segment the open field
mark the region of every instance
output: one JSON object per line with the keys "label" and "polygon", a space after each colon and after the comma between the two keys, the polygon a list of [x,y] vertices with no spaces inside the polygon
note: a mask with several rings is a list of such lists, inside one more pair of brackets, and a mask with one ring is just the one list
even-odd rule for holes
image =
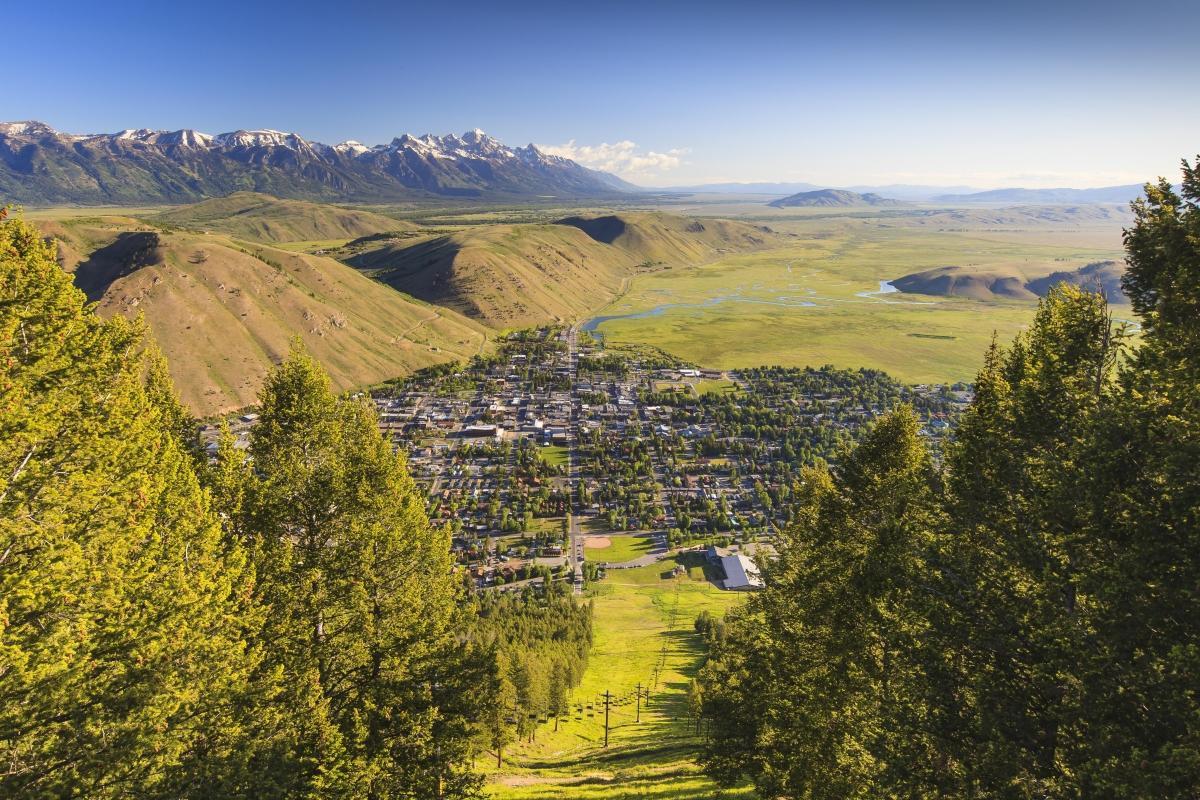
{"label": "open field", "polygon": [[694,384],[693,388],[697,396],[705,394],[715,394],[720,395],[737,394],[738,390],[737,386],[732,380],[726,379],[707,379],[698,381]]}
{"label": "open field", "polygon": [[568,461],[568,448],[561,446],[552,445],[537,448],[541,460],[550,466],[565,466]]}
{"label": "open field", "polygon": [[[748,788],[722,792],[700,773],[693,760],[697,742],[686,716],[686,689],[701,659],[701,643],[691,624],[702,609],[719,616],[742,597],[720,591],[701,578],[664,579],[675,564],[669,560],[650,567],[626,570],[595,585],[595,641],[585,676],[572,698],[572,704],[585,704],[582,714],[572,713],[556,734],[551,723],[541,727],[534,741],[510,746],[504,766],[497,772],[494,758],[482,757],[478,766],[489,772],[489,791],[503,800],[540,800],[544,798],[570,798],[574,800],[609,800],[709,798],[752,798]],[[620,700],[610,711],[610,747],[603,748],[604,725],[602,693],[607,690]],[[636,722],[635,690],[640,682],[651,694],[641,713],[641,723]]]}
{"label": "open field", "polygon": [[794,223],[798,238],[789,246],[764,252],[732,255],[714,263],[637,276],[624,296],[597,313],[596,329],[611,343],[649,343],[706,367],[727,369],[768,364],[879,368],[910,382],[972,380],[994,331],[1005,342],[1030,322],[1035,304],[1026,300],[990,300],[881,292],[881,282],[935,266],[958,265],[1036,276],[1121,256],[1114,232],[1092,232],[1084,245],[1073,235],[1061,244],[1048,243],[1044,230],[1027,240],[1017,232],[931,230],[926,228],[852,224],[844,219]]}
{"label": "open field", "polygon": [[611,535],[603,540],[609,543],[605,546],[595,547],[591,546],[595,539],[591,539],[585,544],[586,550],[585,555],[589,561],[620,563],[634,560],[646,554],[651,548],[654,540],[649,536],[637,535]]}

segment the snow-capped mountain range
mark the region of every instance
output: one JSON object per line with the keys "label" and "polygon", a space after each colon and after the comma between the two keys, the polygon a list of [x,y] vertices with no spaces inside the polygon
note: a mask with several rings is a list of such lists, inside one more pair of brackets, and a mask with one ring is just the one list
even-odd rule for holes
{"label": "snow-capped mountain range", "polygon": [[590,197],[637,191],[636,187],[610,174],[588,169],[569,159],[546,154],[533,145],[511,148],[478,129],[459,135],[404,135],[372,148],[352,140],[333,145],[310,141],[296,134],[268,129],[235,131],[213,135],[189,129],[173,131],[129,129],[114,133],[81,135],[62,133],[39,121],[0,123],[0,203],[48,204],[63,203],[96,204],[187,202],[240,190],[254,190],[292,198],[355,201],[390,201],[425,196],[531,196]]}

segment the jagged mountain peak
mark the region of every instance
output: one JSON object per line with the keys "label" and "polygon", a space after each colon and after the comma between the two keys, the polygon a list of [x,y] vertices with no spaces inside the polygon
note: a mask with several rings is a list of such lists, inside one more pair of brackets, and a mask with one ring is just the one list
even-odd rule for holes
{"label": "jagged mountain peak", "polygon": [[29,121],[0,122],[0,135],[21,136],[48,135],[58,135],[58,131],[46,124],[40,121],[28,120]]}
{"label": "jagged mountain peak", "polygon": [[544,154],[532,144],[514,149],[477,128],[459,135],[405,134],[373,148],[352,139],[332,146],[308,140],[298,134],[269,128],[243,129],[212,135],[189,129],[174,131],[131,128],[108,134],[72,135],[60,133],[42,122],[0,122],[0,199],[33,204],[188,202],[248,189],[295,199],[362,201],[387,201],[425,195],[476,197],[490,194],[588,197],[637,190],[612,176],[590,170],[569,159]]}
{"label": "jagged mountain peak", "polygon": [[236,131],[220,134],[215,137],[215,142],[223,146],[232,147],[286,147],[294,149],[311,147],[309,143],[297,134],[270,129],[247,130],[241,129]]}

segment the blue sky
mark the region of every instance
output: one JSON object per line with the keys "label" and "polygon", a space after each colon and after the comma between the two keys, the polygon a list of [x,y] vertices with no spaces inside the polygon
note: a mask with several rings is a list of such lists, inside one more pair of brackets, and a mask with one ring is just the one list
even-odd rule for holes
{"label": "blue sky", "polygon": [[1200,65],[1192,38],[1200,25],[1200,2],[971,2],[708,3],[702,2],[484,3],[464,2],[182,3],[68,2],[23,5],[5,11],[7,76],[0,84],[0,120],[39,119],[69,133],[105,132],[130,127],[195,128],[212,133],[259,126],[286,130],[329,143],[353,138],[373,145],[405,132],[460,132],[478,126],[511,145],[536,142],[649,186],[721,181],[804,181],[829,185],[912,183],[993,186],[1100,186],[1177,174],[1178,159],[1200,153]]}

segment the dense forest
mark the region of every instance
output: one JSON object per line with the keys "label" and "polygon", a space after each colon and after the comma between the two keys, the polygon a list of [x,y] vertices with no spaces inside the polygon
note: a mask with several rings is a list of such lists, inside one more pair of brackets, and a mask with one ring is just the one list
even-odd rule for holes
{"label": "dense forest", "polygon": [[573,689],[583,676],[592,642],[592,604],[580,604],[568,591],[565,583],[557,583],[542,595],[528,590],[520,593],[482,593],[476,600],[477,620],[473,632],[473,640],[497,652],[496,691],[497,700],[492,707],[492,716],[487,721],[487,745],[495,751],[498,766],[502,761],[504,746],[519,737],[535,737],[537,726],[552,720],[557,731],[559,721],[567,716]]}
{"label": "dense forest", "polygon": [[590,640],[590,609],[569,599],[520,597],[470,602],[451,567],[448,529],[431,526],[402,456],[380,435],[370,401],[335,396],[321,367],[297,347],[267,379],[247,452],[225,434],[212,464],[194,441],[196,428],[176,398],[165,368],[140,322],[97,318],[34,227],[0,213],[0,797],[173,798],[446,798],[479,796],[481,780],[470,768],[476,755],[528,729],[517,708],[542,716],[557,711],[582,670]]}
{"label": "dense forest", "polygon": [[767,569],[767,588],[726,620],[692,694],[708,732],[703,762],[709,774],[728,784],[750,777],[763,797],[1196,798],[1200,779],[1200,343],[1200,172],[1185,162],[1181,195],[1166,180],[1147,187],[1126,237],[1128,271],[1123,284],[1139,320],[1140,331],[1116,327],[1103,296],[1063,284],[1041,301],[1033,326],[1006,346],[993,345],[975,384],[975,398],[939,463],[932,459],[913,410],[902,408],[884,417],[835,467],[805,469],[796,493],[795,521],[780,540],[780,558]]}

